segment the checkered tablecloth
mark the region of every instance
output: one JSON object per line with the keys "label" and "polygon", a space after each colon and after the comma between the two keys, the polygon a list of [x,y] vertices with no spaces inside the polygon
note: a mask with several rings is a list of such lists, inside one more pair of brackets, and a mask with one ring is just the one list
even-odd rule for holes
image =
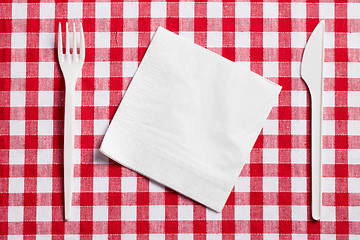
{"label": "checkered tablecloth", "polygon": [[[236,2],[192,1],[134,2],[85,2],[55,3],[51,0],[35,3],[6,0],[0,6],[0,239],[134,239],[250,239],[254,240],[301,239],[360,239],[360,3],[350,0],[346,3],[333,3],[329,0],[311,1],[305,2],[301,0]],[[158,26],[162,26],[254,71],[283,86],[277,105],[272,111],[252,151],[250,163],[246,164],[221,214],[217,214],[171,190],[149,180],[103,156],[98,149],[104,134],[139,63],[143,57],[152,35]],[[76,88],[76,124],[75,149],[76,153],[73,208],[73,222],[63,222],[63,150],[64,82],[56,58],[55,40],[58,22],[83,22],[86,45],[86,61]],[[300,76],[300,63],[306,40],[321,18],[326,21],[324,74],[325,90],[324,95],[323,204],[322,221],[311,221],[310,206],[310,101],[307,89]]]}

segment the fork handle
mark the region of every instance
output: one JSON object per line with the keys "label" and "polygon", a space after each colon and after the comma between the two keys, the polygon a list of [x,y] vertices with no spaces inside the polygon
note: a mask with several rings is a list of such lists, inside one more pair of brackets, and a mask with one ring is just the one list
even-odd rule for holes
{"label": "fork handle", "polygon": [[[74,171],[73,159],[74,157],[74,134],[75,110],[74,97],[75,89],[74,84],[66,84],[65,95],[65,111],[64,134],[64,185],[65,215],[65,220],[70,220],[71,216],[72,194],[72,186]],[[76,81],[76,79],[73,81],[69,81],[73,79],[66,79],[65,83],[71,83]]]}

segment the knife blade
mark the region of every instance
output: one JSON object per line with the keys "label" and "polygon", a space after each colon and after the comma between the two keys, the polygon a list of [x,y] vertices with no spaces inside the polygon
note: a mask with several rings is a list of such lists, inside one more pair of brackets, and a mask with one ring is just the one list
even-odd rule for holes
{"label": "knife blade", "polygon": [[324,37],[325,23],[322,19],[316,27],[310,36],[304,50],[301,66],[301,76],[307,85],[309,89],[311,100],[311,194],[312,198],[311,202],[312,216],[313,220],[320,220],[321,216],[322,196],[322,190],[321,186],[322,178],[322,161],[321,157],[322,145],[322,122],[323,114],[322,107],[323,85],[323,72],[324,50]]}

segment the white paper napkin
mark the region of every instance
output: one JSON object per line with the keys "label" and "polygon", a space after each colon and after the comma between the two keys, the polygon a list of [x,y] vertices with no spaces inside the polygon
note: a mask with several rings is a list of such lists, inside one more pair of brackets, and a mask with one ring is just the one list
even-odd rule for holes
{"label": "white paper napkin", "polygon": [[216,211],[221,211],[245,162],[248,161],[250,152],[272,107],[276,103],[281,87],[274,83],[214,53],[160,27],[155,34],[141,63],[111,123],[103,140],[100,151],[112,159],[135,171],[167,186]]}

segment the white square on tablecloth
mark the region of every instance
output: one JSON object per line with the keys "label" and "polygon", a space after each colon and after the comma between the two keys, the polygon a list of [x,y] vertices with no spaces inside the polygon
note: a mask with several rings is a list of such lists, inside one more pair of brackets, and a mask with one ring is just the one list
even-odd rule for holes
{"label": "white square on tablecloth", "polygon": [[[263,240],[279,240],[279,234],[272,234],[264,233],[263,236]],[[278,220],[277,218],[276,220]]]}
{"label": "white square on tablecloth", "polygon": [[218,47],[218,48],[222,47],[222,32],[208,32],[207,35],[207,47]]}
{"label": "white square on tablecloth", "polygon": [[53,149],[38,149],[37,152],[37,163],[40,164],[52,164],[53,154]]}
{"label": "white square on tablecloth", "polygon": [[93,220],[96,221],[108,221],[108,206],[93,206]]}
{"label": "white square on tablecloth", "polygon": [[51,222],[52,220],[52,206],[37,206],[36,209],[36,221],[44,221]]}
{"label": "white square on tablecloth", "polygon": [[110,62],[95,62],[95,72],[94,76],[97,77],[101,77],[106,78],[110,77]]}
{"label": "white square on tablecloth", "polygon": [[165,239],[165,234],[149,234],[149,240],[165,240],[166,238]]}
{"label": "white square on tablecloth", "polygon": [[291,149],[291,161],[292,163],[305,164],[307,163],[307,150],[305,149]]}
{"label": "white square on tablecloth", "polygon": [[26,62],[11,62],[11,78],[25,78],[26,76]]}
{"label": "white square on tablecloth", "polygon": [[294,192],[307,192],[307,178],[305,177],[291,177],[291,191]]}
{"label": "white square on tablecloth", "polygon": [[335,149],[323,149],[322,152],[323,156],[322,154],[323,164],[335,164]]}
{"label": "white square on tablecloth", "polygon": [[180,221],[193,220],[193,206],[191,205],[179,205],[178,208],[178,220]]}
{"label": "white square on tablecloth", "polygon": [[105,177],[93,177],[93,192],[108,192],[109,190],[109,178]]}
{"label": "white square on tablecloth", "polygon": [[53,33],[48,33],[40,32],[39,35],[39,48],[49,48],[53,49],[55,45],[55,41],[54,40],[55,34]]}
{"label": "white square on tablecloth", "polygon": [[359,2],[355,3],[357,2],[353,2],[351,3],[347,3],[347,18],[352,19],[359,19],[360,5],[360,3]]}
{"label": "white square on tablecloth", "polygon": [[94,92],[94,106],[109,106],[109,101],[110,97],[109,95],[109,91],[102,91],[98,90]]}
{"label": "white square on tablecloth", "polygon": [[151,180],[149,182],[149,192],[164,192],[165,190],[165,189],[164,185],[161,184]]}
{"label": "white square on tablecloth", "polygon": [[222,16],[222,9],[223,7],[221,2],[208,2],[207,5],[207,18],[221,18]]}
{"label": "white square on tablecloth", "polygon": [[235,35],[235,46],[238,47],[246,48],[250,48],[250,33],[248,32],[236,32]]}
{"label": "white square on tablecloth", "polygon": [[272,164],[277,164],[278,162],[278,149],[268,148],[264,148],[263,151],[263,163]]}
{"label": "white square on tablecloth", "polygon": [[52,178],[46,177],[38,177],[37,180],[37,192],[40,193],[51,193],[52,191]]}
{"label": "white square on tablecloth", "polygon": [[10,135],[25,135],[25,121],[23,120],[10,120]]}
{"label": "white square on tablecloth", "polygon": [[23,149],[10,149],[9,152],[9,164],[24,164],[25,154],[25,150]]}
{"label": "white square on tablecloth", "polygon": [[235,234],[235,240],[249,240],[251,239],[251,235],[250,234],[238,233],[240,234]]}
{"label": "white square on tablecloth", "polygon": [[93,240],[108,240],[109,238],[107,234],[93,234],[92,237]]}
{"label": "white square on tablecloth", "polygon": [[132,61],[125,61],[122,63],[123,77],[133,77],[135,73],[138,68],[138,62]]}
{"label": "white square on tablecloth", "polygon": [[235,18],[249,18],[250,16],[250,2],[235,2]]}
{"label": "white square on tablecloth", "polygon": [[9,193],[24,193],[24,178],[22,177],[15,177],[17,178],[10,177],[9,180]]}
{"label": "white square on tablecloth", "polygon": [[38,120],[38,135],[53,135],[53,120]]}
{"label": "white square on tablecloth", "polygon": [[360,121],[358,120],[350,120],[352,121],[348,121],[348,135],[360,135]]}
{"label": "white square on tablecloth", "polygon": [[12,3],[12,19],[27,19],[27,3]]}
{"label": "white square on tablecloth", "polygon": [[154,18],[166,18],[167,10],[167,6],[166,2],[151,2],[151,17]]}
{"label": "white square on tablecloth", "polygon": [[55,3],[40,3],[40,19],[54,19],[55,17]]}
{"label": "white square on tablecloth", "polygon": [[294,48],[304,48],[306,44],[307,38],[306,33],[302,32],[291,32],[291,47]]}
{"label": "white square on tablecloth", "polygon": [[279,5],[278,3],[270,2],[264,2],[263,5],[263,17],[266,18],[278,18],[278,11]]}
{"label": "white square on tablecloth", "polygon": [[335,107],[335,92],[333,91],[323,91],[323,106],[326,107]]}
{"label": "white square on tablecloth", "polygon": [[358,78],[360,75],[360,62],[348,62],[348,78]]}
{"label": "white square on tablecloth", "polygon": [[291,17],[294,18],[306,18],[306,3],[293,2],[292,4],[291,2]]}
{"label": "white square on tablecloth", "polygon": [[111,3],[107,2],[96,2],[95,5],[95,18],[110,18],[111,16]]}
{"label": "white square on tablecloth", "polygon": [[278,32],[263,32],[263,47],[266,48],[278,48],[279,44],[279,36]]}
{"label": "white square on tablecloth", "polygon": [[278,177],[263,177],[263,192],[278,192]]}
{"label": "white square on tablecloth", "polygon": [[263,205],[263,220],[279,220],[279,206]]}
{"label": "white square on tablecloth", "polygon": [[211,234],[206,234],[206,239],[209,240],[217,240],[222,239],[222,234],[220,233],[213,233],[215,234],[209,233]]}
{"label": "white square on tablecloth", "polygon": [[359,222],[360,210],[360,206],[349,206],[348,210],[349,212],[349,221],[355,221]]}
{"label": "white square on tablecloth", "polygon": [[[335,193],[335,178],[331,177],[325,177],[327,178],[322,178],[322,191],[326,193]],[[323,159],[325,159],[325,157],[323,154]],[[324,162],[323,163],[324,165]]]}
{"label": "white square on tablecloth", "polygon": [[53,106],[54,104],[54,92],[52,91],[39,91],[38,94],[38,106],[40,107],[49,106]]}
{"label": "white square on tablecloth", "polygon": [[278,133],[278,129],[279,121],[277,120],[272,120],[268,119],[264,122],[263,131],[263,135],[277,135]]}
{"label": "white square on tablecloth", "polygon": [[291,106],[298,107],[303,107],[307,106],[307,91],[292,91],[291,94]]}
{"label": "white square on tablecloth", "polygon": [[307,221],[307,206],[299,206],[293,205],[292,207],[291,205],[291,209],[292,219],[294,221]]}
{"label": "white square on tablecloth", "polygon": [[352,178],[348,178],[348,192],[351,193],[360,193],[360,178],[354,178],[350,177]]}
{"label": "white square on tablecloth", "polygon": [[154,221],[163,220],[161,221],[165,220],[165,206],[163,205],[150,205],[149,208],[149,219],[153,221],[154,219]]}
{"label": "white square on tablecloth", "polygon": [[[308,235],[306,234],[293,234],[292,236],[292,240],[308,240]],[[328,238],[325,240],[331,240],[333,239],[328,239]],[[321,240],[323,240],[322,238]]]}
{"label": "white square on tablecloth", "polygon": [[13,107],[24,107],[25,105],[26,100],[25,97],[25,91],[11,91],[10,96],[10,106]]}
{"label": "white square on tablecloth", "polygon": [[335,120],[323,120],[322,131],[324,132],[321,134],[326,135],[335,135]]}
{"label": "white square on tablecloth", "polygon": [[[51,240],[52,238],[52,236],[50,235],[37,234],[36,236],[36,240]],[[9,238],[8,240],[10,240]]]}
{"label": "white square on tablecloth", "polygon": [[350,91],[346,94],[348,94],[348,107],[360,107],[360,91]]}
{"label": "white square on tablecloth", "polygon": [[194,16],[194,2],[179,2],[179,18],[193,18]]}
{"label": "white square on tablecloth", "polygon": [[139,7],[137,2],[124,2],[123,5],[123,18],[137,18],[139,13]]}
{"label": "white square on tablecloth", "polygon": [[279,75],[279,63],[277,62],[264,62],[263,65],[263,76],[268,78],[271,77],[278,77]]}
{"label": "white square on tablecloth", "polygon": [[352,33],[347,35],[347,48],[355,48],[359,49],[360,47],[360,32],[352,32]]}
{"label": "white square on tablecloth", "polygon": [[135,206],[121,206],[121,220],[124,221],[134,221],[136,220],[137,212],[137,207]]}
{"label": "white square on tablecloth", "polygon": [[249,192],[250,190],[250,178],[248,177],[240,177],[242,178],[238,178],[235,185],[235,192]]}
{"label": "white square on tablecloth", "polygon": [[[80,240],[80,235],[78,234],[68,234],[64,235],[64,240]],[[73,216],[71,220],[74,221],[76,220],[73,220]]]}
{"label": "white square on tablecloth", "polygon": [[321,220],[324,221],[334,221],[335,223],[336,219],[336,210],[335,206],[322,206],[321,213]]}
{"label": "white square on tablecloth", "polygon": [[95,119],[94,122],[94,135],[104,135],[109,125],[109,120],[99,120]]}
{"label": "white square on tablecloth", "polygon": [[123,47],[126,48],[137,48],[138,46],[138,33],[136,32],[123,32]]}
{"label": "white square on tablecloth", "polygon": [[22,222],[23,220],[24,211],[24,207],[22,206],[8,206],[8,222]]}
{"label": "white square on tablecloth", "polygon": [[301,62],[292,62],[290,63],[291,65],[291,77],[300,78],[300,72],[301,66]]}
{"label": "white square on tablecloth", "polygon": [[194,235],[192,234],[178,234],[178,240],[193,240],[194,239]]}
{"label": "white square on tablecloth", "polygon": [[[348,164],[358,164],[360,161],[360,149],[348,149]],[[335,152],[334,155],[335,157]]]}
{"label": "white square on tablecloth", "polygon": [[136,192],[137,188],[137,178],[135,177],[122,177],[121,180],[121,191],[124,192]]}
{"label": "white square on tablecloth", "polygon": [[11,34],[11,48],[22,48],[20,49],[26,48],[27,34],[23,32],[19,33],[14,32],[12,33]]}
{"label": "white square on tablecloth", "polygon": [[110,48],[110,32],[95,32],[95,48]]}
{"label": "white square on tablecloth", "polygon": [[324,62],[323,68],[324,70],[323,74],[324,76],[322,77],[327,78],[331,78],[329,77],[334,78],[335,76],[335,63],[333,62]]}
{"label": "white square on tablecloth", "polygon": [[294,135],[306,135],[307,131],[307,120],[291,120],[291,134]]}
{"label": "white square on tablecloth", "polygon": [[333,19],[334,17],[335,12],[334,8],[334,4],[332,3],[319,3],[319,18],[322,19]]}
{"label": "white square on tablecloth", "polygon": [[222,213],[220,212],[221,213],[215,212],[215,211],[208,208],[206,208],[206,220],[221,220],[222,218]]}
{"label": "white square on tablecloth", "polygon": [[80,2],[72,2],[68,3],[68,18],[71,19],[78,19],[83,17],[83,4]]}
{"label": "white square on tablecloth", "polygon": [[235,214],[234,218],[236,218],[233,220],[250,220],[250,206],[248,205],[235,205]]}
{"label": "white square on tablecloth", "polygon": [[193,42],[194,40],[194,32],[184,32],[180,31],[179,34],[179,36],[181,36],[187,39],[188,39],[188,40]]}
{"label": "white square on tablecloth", "polygon": [[54,63],[52,62],[39,62],[39,77],[42,78],[53,78],[54,76]]}
{"label": "white square on tablecloth", "polygon": [[335,46],[335,33],[333,32],[325,32],[324,39],[324,46],[325,50],[327,48],[334,48]]}

